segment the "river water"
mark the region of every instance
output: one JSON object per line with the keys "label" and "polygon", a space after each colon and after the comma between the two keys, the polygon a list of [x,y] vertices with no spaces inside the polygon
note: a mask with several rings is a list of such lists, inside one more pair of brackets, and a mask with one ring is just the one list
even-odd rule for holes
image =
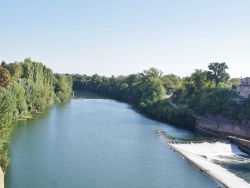
{"label": "river water", "polygon": [[191,132],[149,119],[140,114],[135,111],[127,104],[108,99],[89,99],[77,98],[65,104],[57,104],[48,109],[37,118],[17,122],[15,128],[12,133],[9,146],[11,158],[11,163],[7,172],[5,180],[5,184],[6,188],[109,188],[145,188],[150,187],[161,188],[188,188],[214,188],[219,186],[186,161],[182,156],[166,147],[163,142],[155,133],[156,130],[164,131],[177,138],[194,139],[196,136]]}

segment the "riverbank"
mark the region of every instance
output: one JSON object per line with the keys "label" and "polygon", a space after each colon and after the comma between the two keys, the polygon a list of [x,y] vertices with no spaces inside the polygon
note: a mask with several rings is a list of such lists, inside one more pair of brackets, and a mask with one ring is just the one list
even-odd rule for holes
{"label": "riverbank", "polygon": [[244,188],[249,188],[250,184],[249,184],[240,178],[218,165],[214,163],[213,163],[206,158],[186,150],[181,147],[181,144],[177,144],[172,142],[167,141],[166,144],[173,148],[173,149],[177,151],[186,159],[196,167],[202,172],[207,175],[211,177],[213,179],[218,183],[220,187],[239,188],[239,187]]}

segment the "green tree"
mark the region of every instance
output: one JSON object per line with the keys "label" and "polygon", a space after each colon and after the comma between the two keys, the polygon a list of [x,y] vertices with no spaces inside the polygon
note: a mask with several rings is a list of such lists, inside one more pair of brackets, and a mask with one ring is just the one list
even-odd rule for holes
{"label": "green tree", "polygon": [[183,85],[183,81],[180,77],[173,74],[168,74],[170,75],[164,75],[162,79],[164,87],[167,89],[169,88],[173,88],[175,89],[179,88]]}
{"label": "green tree", "polygon": [[26,99],[25,90],[21,83],[19,83],[15,81],[13,81],[13,83],[11,85],[11,89],[13,94],[15,98],[16,108],[15,113],[14,115],[16,119],[18,116],[22,116],[26,114],[28,111],[27,102],[26,104]]}
{"label": "green tree", "polygon": [[54,89],[56,96],[55,102],[64,102],[70,99],[72,92],[72,77],[66,74],[55,74],[55,78],[54,83],[55,81],[54,85],[55,85]]}
{"label": "green tree", "polygon": [[9,136],[11,131],[13,127],[12,125],[13,123],[13,115],[16,107],[15,106],[15,99],[11,90],[8,86],[7,90],[0,87],[0,165],[2,168],[4,172],[5,172],[9,162],[7,146],[7,144],[9,141]]}
{"label": "green tree", "polygon": [[213,62],[208,65],[208,67],[210,71],[207,72],[208,79],[209,79],[215,82],[215,87],[217,88],[219,83],[222,82],[223,82],[227,81],[230,77],[228,73],[227,74],[226,69],[228,69],[228,66],[223,62],[224,63]]}
{"label": "green tree", "polygon": [[7,69],[0,67],[0,86],[4,87],[5,88],[8,86],[11,81],[11,77],[9,71]]}
{"label": "green tree", "polygon": [[193,74],[192,72],[191,79],[193,81],[196,93],[197,92],[199,92],[203,90],[207,87],[209,83],[207,77],[207,75],[205,71],[199,69],[195,69],[195,71]]}

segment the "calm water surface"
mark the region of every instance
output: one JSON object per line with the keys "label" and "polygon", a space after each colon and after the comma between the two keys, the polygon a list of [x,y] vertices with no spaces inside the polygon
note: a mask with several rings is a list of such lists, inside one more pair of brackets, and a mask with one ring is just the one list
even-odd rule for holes
{"label": "calm water surface", "polygon": [[197,170],[179,155],[166,147],[160,138],[156,136],[155,131],[160,130],[164,131],[175,137],[188,139],[194,137],[193,133],[151,120],[139,114],[133,110],[126,104],[107,99],[72,99],[69,103],[62,105],[55,105],[42,114],[41,116],[30,120],[18,122],[12,134],[10,143],[11,163],[6,176],[6,188],[108,188],[145,188],[149,187],[160,188],[190,188],[213,188],[218,187],[214,182]]}

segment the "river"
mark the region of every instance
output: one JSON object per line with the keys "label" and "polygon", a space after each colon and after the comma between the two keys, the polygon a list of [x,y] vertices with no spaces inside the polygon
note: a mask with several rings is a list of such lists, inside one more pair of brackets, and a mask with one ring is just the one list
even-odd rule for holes
{"label": "river", "polygon": [[155,133],[156,130],[164,131],[177,138],[190,139],[196,138],[195,134],[191,132],[149,119],[133,110],[130,105],[112,100],[108,99],[89,99],[77,98],[65,104],[56,104],[44,111],[44,113],[35,118],[23,121],[18,121],[11,135],[11,139],[9,144],[11,160],[5,179],[5,188],[66,188],[70,187],[75,188],[144,188],[150,187],[165,188],[171,187],[180,188],[192,187],[193,188],[214,188],[219,186],[216,183],[202,173],[189,163],[179,154],[169,149]]}

